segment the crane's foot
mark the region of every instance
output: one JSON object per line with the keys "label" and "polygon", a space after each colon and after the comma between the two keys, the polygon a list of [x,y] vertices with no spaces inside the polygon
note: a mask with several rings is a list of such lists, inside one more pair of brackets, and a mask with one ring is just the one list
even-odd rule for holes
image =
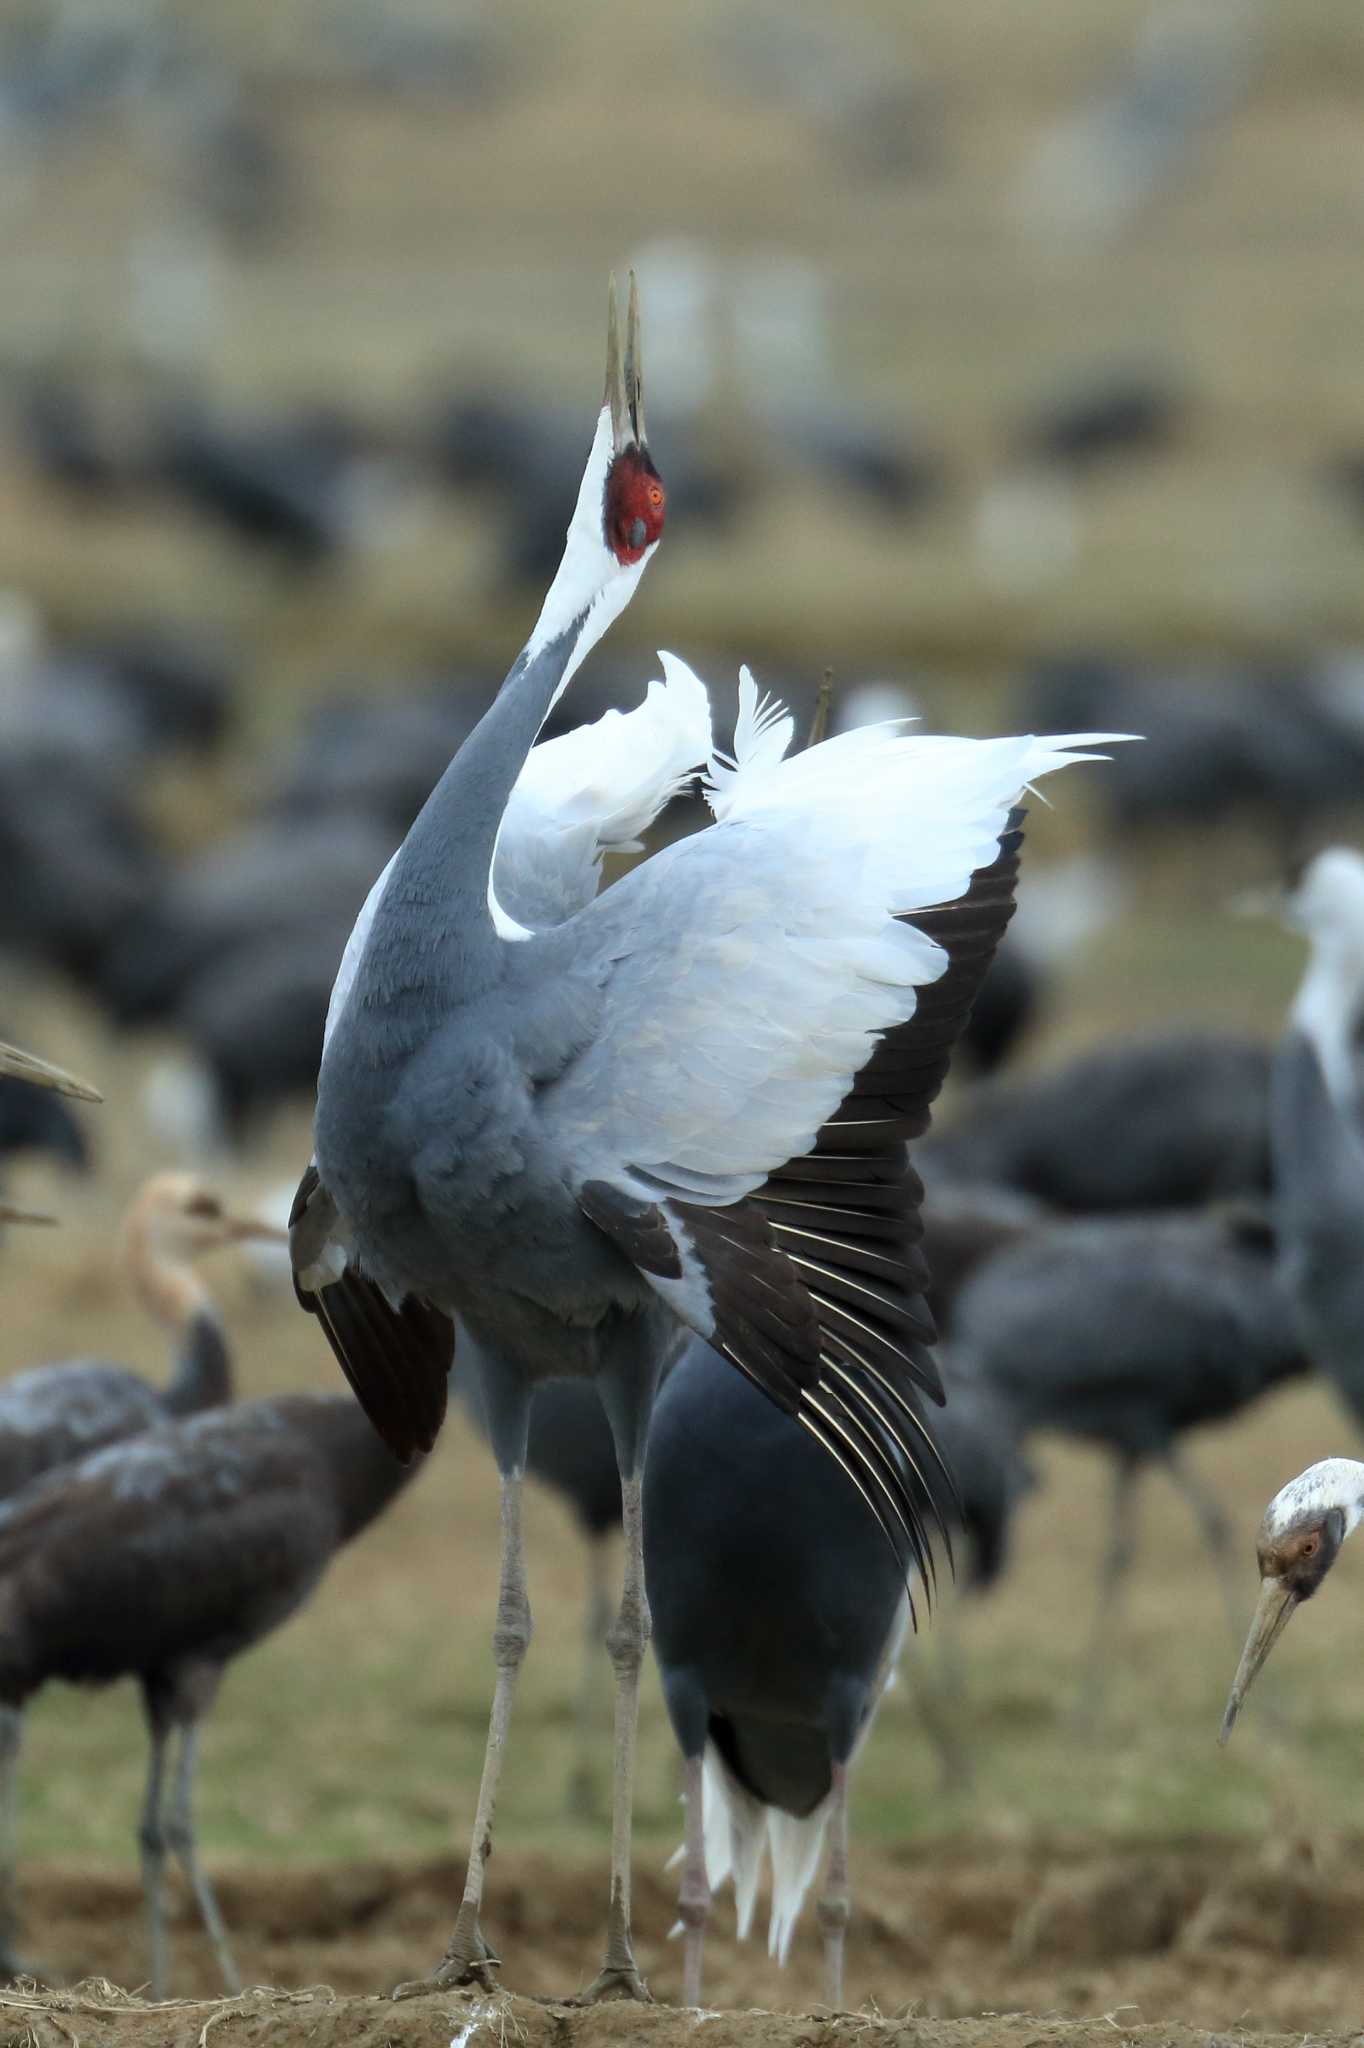
{"label": "crane's foot", "polygon": [[642,2003],[654,2003],[652,1995],[632,1959],[627,1963],[607,1962],[590,1986],[581,1995],[577,2003],[588,2004],[613,2000],[630,2000]]}
{"label": "crane's foot", "polygon": [[458,1926],[441,1963],[433,1974],[427,1978],[405,1981],[396,1986],[391,1995],[394,2000],[402,2000],[430,1993],[475,1985],[490,1994],[498,1988],[495,1972],[501,1968],[501,1959],[490,1949],[475,1920],[472,1929],[466,1932]]}

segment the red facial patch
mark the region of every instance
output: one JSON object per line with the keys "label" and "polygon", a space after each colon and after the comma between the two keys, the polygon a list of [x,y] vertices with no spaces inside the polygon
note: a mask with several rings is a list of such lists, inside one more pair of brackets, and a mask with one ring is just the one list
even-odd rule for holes
{"label": "red facial patch", "polygon": [[646,452],[629,448],[616,457],[608,473],[604,496],[603,521],[606,544],[622,567],[637,563],[662,532],[666,511],[666,493],[657,472]]}

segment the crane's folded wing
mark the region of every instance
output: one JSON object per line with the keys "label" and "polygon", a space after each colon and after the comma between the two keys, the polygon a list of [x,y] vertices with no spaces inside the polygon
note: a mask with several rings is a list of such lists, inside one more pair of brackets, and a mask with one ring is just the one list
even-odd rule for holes
{"label": "crane's folded wing", "polygon": [[443,1312],[418,1297],[408,1297],[396,1310],[379,1287],[357,1268],[349,1254],[335,1206],[321,1181],[316,1164],[311,1162],[301,1181],[290,1216],[290,1248],[296,1296],[301,1306],[316,1317],[359,1403],[385,1444],[404,1462],[433,1447],[446,1413],[448,1377],[454,1354],[454,1325]]}

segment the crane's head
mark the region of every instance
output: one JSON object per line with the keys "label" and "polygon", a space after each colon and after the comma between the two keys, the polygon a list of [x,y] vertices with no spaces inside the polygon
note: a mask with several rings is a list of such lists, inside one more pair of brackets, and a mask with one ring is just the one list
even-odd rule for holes
{"label": "crane's head", "polygon": [[1284,920],[1313,939],[1332,938],[1357,946],[1364,945],[1364,855],[1349,847],[1338,845],[1323,849],[1308,860],[1284,897]]}
{"label": "crane's head", "polygon": [[1269,1504],[1256,1541],[1262,1588],[1223,1717],[1220,1741],[1227,1741],[1247,1692],[1296,1608],[1318,1590],[1344,1542],[1364,1513],[1364,1465],[1345,1459],[1326,1459],[1309,1468],[1283,1488]]}
{"label": "crane's head", "polygon": [[231,1207],[218,1191],[193,1174],[173,1170],[157,1173],[146,1182],[130,1209],[126,1225],[129,1256],[135,1261],[142,1246],[172,1261],[194,1257],[227,1244],[249,1241],[287,1242],[287,1231],[266,1219]]}
{"label": "crane's head", "polygon": [[524,654],[532,662],[553,644],[568,640],[570,649],[556,693],[556,701],[583,658],[628,603],[663,531],[667,494],[648,450],[644,418],[638,291],[631,274],[623,348],[614,278],[609,290],[606,385],[605,393],[561,561]]}
{"label": "crane's head", "polygon": [[611,457],[602,497],[603,539],[620,566],[638,564],[661,536],[666,510],[666,492],[648,451],[644,415],[637,284],[633,272],[630,276],[625,345],[622,357],[615,279],[609,285],[606,383],[603,412],[609,416]]}

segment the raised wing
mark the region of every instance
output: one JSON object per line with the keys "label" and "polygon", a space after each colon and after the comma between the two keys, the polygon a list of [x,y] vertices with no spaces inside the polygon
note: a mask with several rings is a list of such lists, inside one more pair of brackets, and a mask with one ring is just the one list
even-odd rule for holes
{"label": "raised wing", "polygon": [[923,1130],[956,1040],[1014,905],[1020,789],[1075,756],[1084,739],[974,741],[909,739],[883,727],[846,735],[788,761],[780,758],[789,730],[743,678],[736,764],[713,777],[716,828],[668,848],[606,893],[574,925],[582,947],[607,973],[606,1030],[543,1099],[544,1114],[574,1167],[582,1205],[682,1316],[819,1439],[863,1491],[897,1546],[931,1572],[923,1515],[923,1458],[934,1456],[916,1393],[940,1399],[918,1242],[920,1189],[904,1144]]}
{"label": "raised wing", "polygon": [[628,714],[610,709],[598,720],[533,747],[509,799],[499,835],[493,873],[493,894],[503,913],[526,929],[542,929],[562,922],[596,897],[603,854],[638,850],[639,838],[671,799],[701,772],[712,750],[710,710],[706,688],[686,665],[664,654],[662,679],[650,681],[644,703]]}
{"label": "raised wing", "polygon": [[375,1282],[359,1271],[352,1258],[345,1226],[313,1162],[304,1173],[290,1215],[290,1249],[296,1296],[301,1306],[316,1317],[360,1405],[382,1439],[403,1463],[433,1446],[446,1412],[448,1376],[455,1352],[453,1322],[431,1303],[410,1296],[396,1309]]}

